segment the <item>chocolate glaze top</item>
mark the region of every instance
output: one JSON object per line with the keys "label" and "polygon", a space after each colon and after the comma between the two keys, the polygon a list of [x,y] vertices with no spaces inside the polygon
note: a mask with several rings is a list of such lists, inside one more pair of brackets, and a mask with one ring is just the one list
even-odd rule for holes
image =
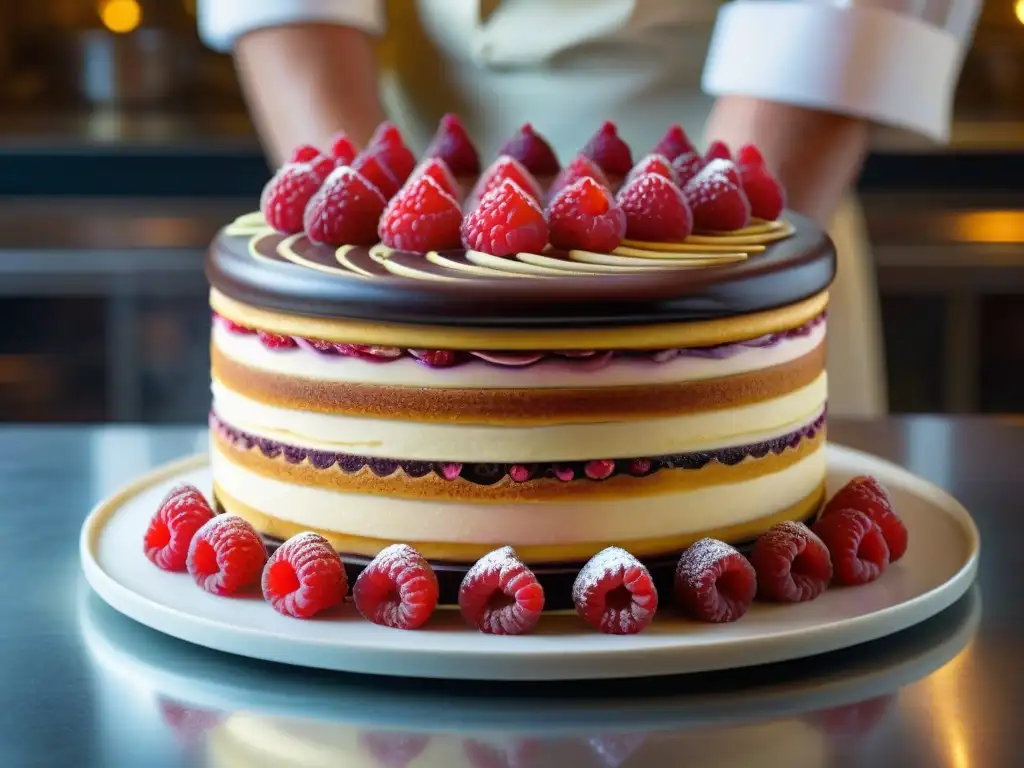
{"label": "chocolate glaze top", "polygon": [[422,254],[395,252],[388,256],[396,267],[410,266],[415,277],[385,269],[365,248],[349,249],[340,263],[334,248],[314,244],[301,237],[290,243],[298,263],[278,254],[284,236],[220,233],[209,249],[205,270],[212,286],[228,297],[253,306],[305,316],[419,324],[509,328],[560,328],[627,325],[703,320],[728,317],[777,308],[805,299],[826,289],[834,277],[836,264],[834,247],[828,236],[808,219],[787,211],[783,218],[794,226],[792,234],[739,261],[695,268],[625,270],[615,274],[583,274],[566,270],[565,274],[529,279],[477,270],[462,251],[440,253],[441,264],[428,262]]}

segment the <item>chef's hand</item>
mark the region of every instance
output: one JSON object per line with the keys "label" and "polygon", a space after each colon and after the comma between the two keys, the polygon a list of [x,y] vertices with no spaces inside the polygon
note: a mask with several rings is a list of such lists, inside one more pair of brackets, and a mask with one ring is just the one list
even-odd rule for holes
{"label": "chef's hand", "polygon": [[250,110],[271,160],[276,166],[285,161],[294,148],[304,143],[323,148],[328,146],[330,137],[341,129],[359,146],[364,145],[385,115],[378,94],[378,71],[373,38],[365,32],[354,28],[327,24],[302,24],[258,29],[242,36],[235,44],[235,61]]}
{"label": "chef's hand", "polygon": [[746,143],[755,144],[787,192],[787,207],[812,218],[824,227],[828,225],[843,194],[856,179],[868,147],[868,123],[856,118],[740,96],[724,96],[717,100],[705,131],[707,138],[724,141],[734,151]]}

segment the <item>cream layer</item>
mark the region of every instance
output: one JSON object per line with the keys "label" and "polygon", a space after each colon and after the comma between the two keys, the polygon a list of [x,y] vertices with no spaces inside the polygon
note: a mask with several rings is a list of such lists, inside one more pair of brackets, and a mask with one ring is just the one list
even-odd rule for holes
{"label": "cream layer", "polygon": [[255,335],[230,332],[221,322],[213,322],[212,343],[226,357],[252,368],[314,381],[337,381],[367,384],[440,388],[536,388],[624,386],[704,380],[750,372],[792,361],[814,350],[826,337],[826,323],[822,322],[811,328],[807,335],[780,339],[773,346],[740,348],[724,359],[681,357],[661,363],[642,357],[618,357],[597,368],[583,360],[570,361],[549,359],[520,368],[477,361],[449,368],[431,368],[409,357],[387,362],[373,362],[351,357],[324,355],[308,349],[267,349]]}
{"label": "cream layer", "polygon": [[214,411],[229,425],[254,435],[310,448],[378,457],[431,461],[492,462],[578,461],[599,458],[617,459],[671,454],[754,443],[794,431],[812,422],[822,413],[827,395],[827,373],[823,373],[809,385],[781,397],[741,407],[675,417],[614,422],[578,423],[524,427],[416,422],[348,417],[278,408],[251,400],[213,381]]}
{"label": "cream layer", "polygon": [[211,449],[212,472],[215,483],[234,499],[268,515],[313,529],[355,536],[403,542],[447,542],[521,546],[571,544],[595,541],[616,541],[626,545],[629,541],[670,537],[735,525],[764,517],[795,504],[814,492],[825,478],[826,464],[824,444],[805,458],[780,471],[743,482],[717,485],[695,490],[629,499],[501,504],[480,504],[401,499],[370,495],[342,493],[272,479],[234,464],[213,442]]}

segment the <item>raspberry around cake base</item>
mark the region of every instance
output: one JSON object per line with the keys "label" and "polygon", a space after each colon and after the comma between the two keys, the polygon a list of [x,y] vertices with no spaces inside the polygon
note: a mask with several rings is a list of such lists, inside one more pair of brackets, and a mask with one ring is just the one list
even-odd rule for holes
{"label": "raspberry around cake base", "polygon": [[571,613],[543,615],[534,634],[508,637],[485,635],[465,625],[457,611],[440,609],[420,631],[393,630],[364,621],[349,604],[307,622],[278,615],[256,592],[226,599],[199,590],[187,573],[162,572],[146,559],[140,542],[153,511],[171,486],[186,481],[209,493],[213,481],[204,455],[158,469],[98,505],[83,525],[79,549],[85,577],[99,596],[118,611],[158,631],[206,647],[253,658],[317,668],[397,676],[501,680],[553,680],[639,677],[743,667],[819,654],[886,636],[930,618],[959,599],[975,579],[979,552],[978,533],[967,511],[945,492],[895,465],[856,451],[828,445],[828,492],[834,492],[853,475],[873,474],[890,489],[913,542],[906,555],[877,581],[857,588],[832,588],[813,602],[796,605],[756,604],[741,620],[724,626],[685,620],[661,608],[649,629],[635,636],[614,636],[599,634]]}
{"label": "raspberry around cake base", "polygon": [[[571,591],[575,579],[587,561],[568,561],[566,562],[528,563],[545,591],[545,611],[573,610]],[[459,588],[466,573],[473,564],[430,560],[430,564],[437,577],[440,590],[439,605],[457,607]],[[660,595],[671,596],[675,568],[682,550],[674,550],[659,555],[640,558],[651,574]],[[797,506],[800,511],[787,510],[779,514],[780,518],[800,520],[810,525],[816,518],[824,498],[824,487]],[[345,565],[349,584],[353,584],[360,573],[372,561],[369,557],[340,552],[340,557]],[[262,534],[269,553],[275,550],[284,542],[279,537]],[[746,553],[753,545],[754,539],[733,542],[737,549]],[[229,513],[214,490],[214,510],[219,514]],[[808,516],[806,509],[812,510]]]}

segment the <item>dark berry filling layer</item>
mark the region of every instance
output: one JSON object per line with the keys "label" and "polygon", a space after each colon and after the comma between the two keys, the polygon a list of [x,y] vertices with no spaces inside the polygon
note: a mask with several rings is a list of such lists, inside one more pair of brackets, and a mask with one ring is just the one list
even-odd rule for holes
{"label": "dark berry filling layer", "polygon": [[348,344],[275,334],[246,327],[215,314],[214,321],[219,322],[231,332],[246,335],[255,334],[267,349],[283,350],[304,348],[328,356],[353,357],[372,362],[384,363],[405,357],[410,357],[430,367],[445,368],[476,361],[500,366],[515,367],[528,366],[546,359],[556,359],[597,368],[615,358],[635,358],[648,360],[657,363],[666,362],[680,357],[725,359],[745,349],[771,347],[783,340],[807,336],[826,319],[824,313],[798,327],[779,333],[767,334],[754,339],[710,346],[651,350],[613,350],[545,351],[469,351],[406,349],[396,347]]}
{"label": "dark berry filling layer", "polygon": [[604,459],[559,463],[472,463],[419,461],[372,457],[303,448],[256,436],[227,425],[215,413],[210,412],[210,427],[235,447],[248,450],[255,446],[267,458],[282,458],[289,463],[298,464],[306,460],[319,470],[335,467],[348,474],[354,474],[367,467],[378,477],[387,477],[400,470],[408,476],[418,478],[432,474],[448,480],[462,479],[477,485],[492,485],[507,477],[518,483],[547,478],[563,481],[600,481],[618,475],[644,477],[669,469],[698,470],[713,461],[730,466],[738,464],[747,458],[759,458],[797,447],[802,440],[812,438],[823,428],[826,418],[825,411],[814,421],[799,430],[771,439],[741,446],[644,458],[624,459]]}

